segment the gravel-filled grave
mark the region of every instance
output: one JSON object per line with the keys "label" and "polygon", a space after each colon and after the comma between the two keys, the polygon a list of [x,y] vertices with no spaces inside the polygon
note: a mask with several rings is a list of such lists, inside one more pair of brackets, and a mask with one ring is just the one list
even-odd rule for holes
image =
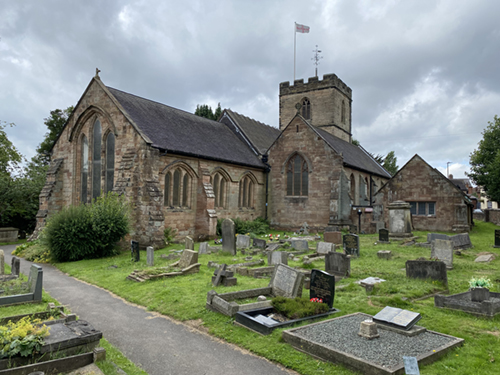
{"label": "gravel-filled grave", "polygon": [[325,360],[343,364],[351,368],[372,374],[404,374],[403,356],[417,357],[419,364],[425,364],[433,362],[452,348],[463,344],[463,339],[450,336],[431,331],[426,331],[418,335],[410,337],[396,332],[379,328],[378,332],[381,337],[369,340],[358,335],[361,322],[372,317],[362,313],[356,313],[318,323],[311,324],[306,326],[289,330],[283,332],[283,339],[297,349]]}

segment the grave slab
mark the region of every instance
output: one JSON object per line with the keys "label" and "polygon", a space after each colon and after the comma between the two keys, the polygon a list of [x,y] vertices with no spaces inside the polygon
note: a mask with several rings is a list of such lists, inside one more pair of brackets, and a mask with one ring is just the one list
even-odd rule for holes
{"label": "grave slab", "polygon": [[475,260],[475,262],[484,263],[490,262],[494,260],[494,258],[495,258],[493,254],[485,254],[478,256]]}

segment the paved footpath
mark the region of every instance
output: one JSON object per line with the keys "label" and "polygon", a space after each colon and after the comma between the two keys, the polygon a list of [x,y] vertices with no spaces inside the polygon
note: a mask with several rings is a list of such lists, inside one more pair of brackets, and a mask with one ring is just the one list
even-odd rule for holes
{"label": "paved footpath", "polygon": [[[67,307],[81,318],[103,332],[104,337],[128,358],[143,369],[150,375],[220,375],[220,373],[235,373],[241,375],[284,375],[297,374],[262,358],[241,350],[237,346],[225,343],[159,314],[150,312],[139,306],[131,304],[105,290],[88,284],[66,275],[51,265],[43,264],[43,287],[51,296]],[[5,253],[5,263],[11,265],[11,253],[16,245],[1,246]],[[31,263],[21,258],[21,272],[27,275]]]}

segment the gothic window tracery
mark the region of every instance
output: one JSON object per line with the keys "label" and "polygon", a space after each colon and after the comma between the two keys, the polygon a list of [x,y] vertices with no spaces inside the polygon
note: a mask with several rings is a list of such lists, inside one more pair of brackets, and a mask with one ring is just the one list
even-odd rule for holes
{"label": "gothic window tracery", "polygon": [[169,171],[165,175],[164,202],[164,206],[172,208],[178,207],[183,208],[190,208],[191,204],[192,179],[189,173],[183,167],[178,167]]}
{"label": "gothic window tracery", "polygon": [[287,168],[287,196],[308,196],[308,178],[309,172],[307,163],[298,153],[288,161]]}

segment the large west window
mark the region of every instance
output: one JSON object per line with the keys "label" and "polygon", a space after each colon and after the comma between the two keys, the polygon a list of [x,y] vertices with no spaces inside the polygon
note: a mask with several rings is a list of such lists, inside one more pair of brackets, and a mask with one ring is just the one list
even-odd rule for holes
{"label": "large west window", "polygon": [[101,128],[101,124],[99,120],[96,120],[94,124],[93,130],[92,151],[92,199],[94,199],[100,195],[101,191],[101,136],[102,132]]}
{"label": "large west window", "polygon": [[410,204],[410,211],[412,215],[421,216],[434,216],[436,215],[436,211],[435,202],[409,202]]}
{"label": "large west window", "polygon": [[189,208],[191,205],[191,192],[192,178],[186,170],[182,168],[177,168],[166,173],[165,178],[164,205],[172,208],[176,207]]}
{"label": "large west window", "polygon": [[287,196],[308,196],[308,178],[309,173],[307,163],[298,153],[288,161],[287,168]]}

